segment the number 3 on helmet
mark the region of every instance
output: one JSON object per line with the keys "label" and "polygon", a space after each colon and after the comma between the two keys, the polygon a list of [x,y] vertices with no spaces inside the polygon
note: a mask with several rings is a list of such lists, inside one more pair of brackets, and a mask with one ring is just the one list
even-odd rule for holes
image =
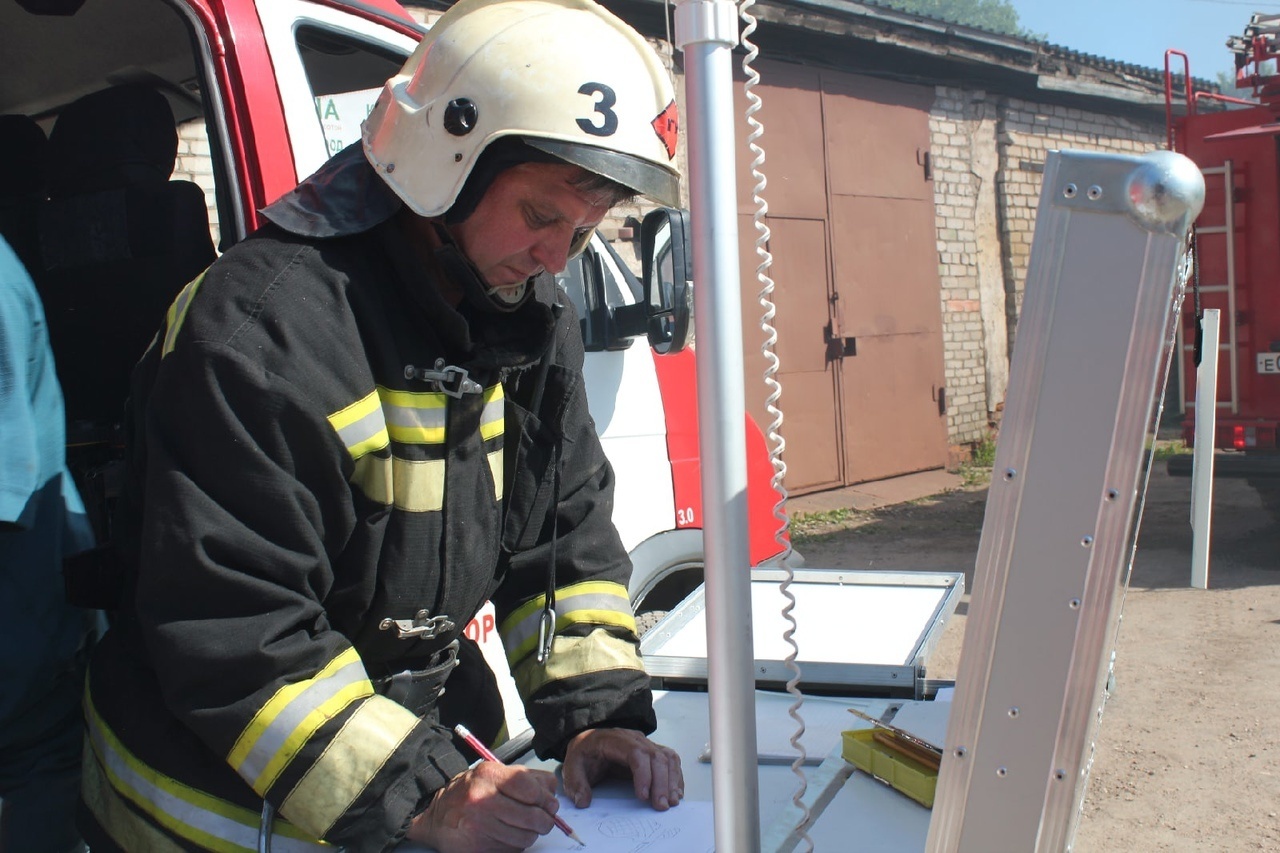
{"label": "number 3 on helmet", "polygon": [[439,216],[451,207],[484,147],[500,137],[517,136],[548,154],[611,179],[669,207],[679,204],[679,172],[676,166],[677,111],[667,70],[653,49],[634,30],[591,0],[461,0],[437,21],[399,73],[389,80],[362,129],[365,155],[400,198],[419,216]]}

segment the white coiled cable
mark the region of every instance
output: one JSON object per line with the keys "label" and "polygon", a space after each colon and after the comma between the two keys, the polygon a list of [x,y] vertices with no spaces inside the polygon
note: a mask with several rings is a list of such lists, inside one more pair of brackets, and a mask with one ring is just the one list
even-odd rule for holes
{"label": "white coiled cable", "polygon": [[754,116],[762,108],[762,99],[753,89],[762,79],[752,64],[759,54],[758,47],[749,39],[757,28],[757,19],[749,11],[756,0],[742,0],[739,11],[745,25],[740,40],[747,52],[741,63],[745,75],[744,94],[749,103],[744,116],[751,131],[746,140],[753,157],[750,167],[753,180],[752,199],[754,205],[753,224],[756,231],[755,252],[760,261],[756,271],[757,280],[763,285],[758,299],[764,311],[760,325],[765,337],[761,352],[767,363],[763,379],[769,390],[765,407],[771,420],[765,431],[774,473],[771,484],[780,496],[772,511],[779,524],[774,538],[783,548],[780,565],[785,575],[778,587],[786,602],[781,612],[788,625],[782,636],[790,648],[784,663],[792,675],[785,688],[796,700],[787,711],[798,727],[789,742],[797,754],[790,767],[800,782],[791,799],[802,815],[795,831],[810,853],[815,848],[806,831],[811,821],[810,810],[803,800],[808,786],[803,767],[807,756],[801,740],[806,729],[800,713],[804,698],[798,686],[801,679],[801,670],[797,662],[799,648],[794,638],[797,625],[793,613],[797,599],[789,589],[794,577],[789,564],[793,552],[788,537],[789,521],[785,511],[787,494],[783,483],[787,467],[782,458],[786,443],[780,432],[784,415],[778,405],[782,387],[776,378],[780,363],[776,352],[777,332],[772,322],[777,312],[771,297],[776,285],[769,274],[773,258],[767,247],[771,232],[764,220],[769,207],[762,195],[768,183],[762,169],[766,153],[757,142],[763,133],[763,124]]}

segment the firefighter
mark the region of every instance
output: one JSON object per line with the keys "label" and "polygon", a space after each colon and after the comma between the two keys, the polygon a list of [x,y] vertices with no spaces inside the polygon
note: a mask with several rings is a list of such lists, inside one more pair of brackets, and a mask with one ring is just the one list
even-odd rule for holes
{"label": "firefighter", "polygon": [[129,579],[122,608],[91,662],[86,704],[88,743],[80,818],[92,850],[256,849],[261,831],[274,851],[319,849],[322,840],[354,852],[387,850],[405,838],[447,851],[523,849],[552,828],[556,783],[552,773],[485,762],[474,766],[450,728],[461,721],[484,739],[500,738],[503,714],[495,682],[462,627],[492,598],[539,756],[560,759],[565,792],[581,806],[590,802],[591,784],[615,769],[630,772],[636,795],[661,811],[680,802],[684,784],[677,755],[645,737],[656,724],[627,591],[629,561],[611,520],[613,477],[585,402],[579,322],[553,278],[615,203],[639,194],[673,205],[678,195],[673,94],[663,63],[634,31],[590,0],[463,0],[446,13],[383,92],[355,144],[262,213],[268,224],[233,248],[181,292],[134,376],[127,430],[129,463],[117,529]]}

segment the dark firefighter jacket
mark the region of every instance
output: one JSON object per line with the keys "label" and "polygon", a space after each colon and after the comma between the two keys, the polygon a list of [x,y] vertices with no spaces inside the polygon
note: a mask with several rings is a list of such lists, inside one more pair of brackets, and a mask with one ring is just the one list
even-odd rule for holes
{"label": "dark firefighter jacket", "polygon": [[[136,560],[130,600],[93,660],[86,702],[90,749],[83,794],[90,840],[104,832],[125,850],[256,849],[263,796],[277,809],[273,851],[316,849],[319,839],[357,851],[389,848],[438,788],[469,765],[444,728],[374,691],[377,678],[427,664],[492,597],[510,664],[533,726],[539,755],[561,757],[567,738],[588,727],[620,726],[652,731],[655,722],[626,589],[630,564],[611,521],[613,478],[588,412],[582,375],[583,346],[572,309],[550,276],[539,277],[535,297],[513,314],[457,313],[438,298],[430,269],[419,262],[391,216],[400,205],[365,164],[357,145],[265,212],[271,224],[236,246],[180,294],[134,377],[129,498],[124,526],[126,555]],[[435,639],[400,639],[382,620],[413,620],[421,610],[452,623]],[[533,654],[553,559],[556,621],[550,656],[540,665]],[[415,374],[440,362],[467,370],[470,382],[444,388]],[[535,412],[532,407],[543,352],[551,353]],[[493,690],[462,701],[500,702]]]}

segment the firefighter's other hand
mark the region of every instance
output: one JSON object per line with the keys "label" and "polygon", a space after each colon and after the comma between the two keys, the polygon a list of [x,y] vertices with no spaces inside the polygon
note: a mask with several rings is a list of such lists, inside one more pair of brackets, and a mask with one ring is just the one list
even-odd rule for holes
{"label": "firefighter's other hand", "polygon": [[557,783],[554,773],[484,761],[453,779],[435,795],[426,811],[416,817],[410,826],[406,837],[443,853],[458,853],[524,850],[554,827],[552,816],[560,806],[556,796]]}
{"label": "firefighter's other hand", "polygon": [[604,728],[584,730],[569,742],[562,770],[563,783],[567,795],[580,808],[588,807],[592,798],[592,786],[611,772],[620,771],[630,775],[637,798],[649,802],[654,809],[663,811],[679,803],[684,794],[684,782],[679,755],[673,750],[652,741],[639,732],[627,729]]}

